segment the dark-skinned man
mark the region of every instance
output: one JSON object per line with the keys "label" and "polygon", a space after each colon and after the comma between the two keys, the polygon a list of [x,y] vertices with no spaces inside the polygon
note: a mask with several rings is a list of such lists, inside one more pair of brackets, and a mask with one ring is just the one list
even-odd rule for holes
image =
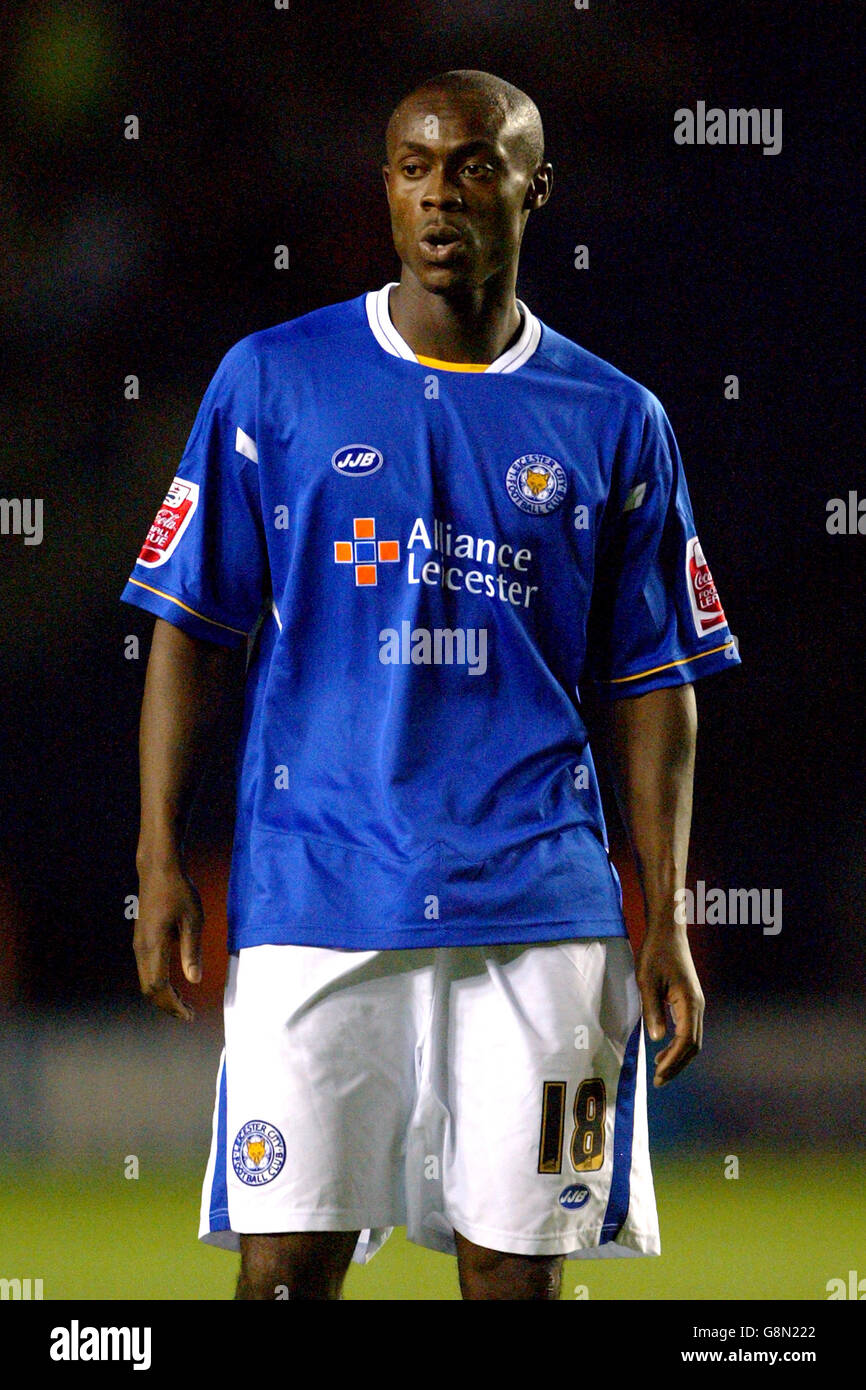
{"label": "dark-skinned man", "polygon": [[[556,1299],[565,1258],[659,1253],[658,1229],[647,1139],[643,1019],[654,1042],[675,1031],[655,1060],[655,1086],[673,1079],[701,1048],[703,998],[674,896],[686,877],[696,730],[693,680],[737,663],[735,647],[697,535],[675,438],[652,393],[540,322],[515,293],[525,223],[552,193],[540,116],[526,94],[490,74],[460,71],[435,77],[401,101],[388,124],[384,177],[401,280],[245,339],[228,352],[209,387],[174,480],[123,594],[156,615],[141,721],[140,906],[134,941],[142,990],[168,1014],[192,1016],[170,980],[175,940],[187,982],[200,979],[201,904],[184,866],[184,830],[237,646],[247,645],[246,703],[238,757],[238,805],[228,905],[230,958],[212,1148],[203,1190],[200,1238],[242,1253],[238,1298],[339,1299],[350,1259],[368,1260],[398,1224],[419,1244],[455,1254],[464,1299]],[[580,699],[580,686],[592,686],[608,712],[611,771],[645,896],[647,933],[634,969]]]}

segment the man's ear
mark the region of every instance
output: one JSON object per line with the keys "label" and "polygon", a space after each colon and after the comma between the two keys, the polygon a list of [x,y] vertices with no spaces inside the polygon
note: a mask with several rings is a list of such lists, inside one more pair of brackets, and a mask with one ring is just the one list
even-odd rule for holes
{"label": "man's ear", "polygon": [[524,204],[524,210],[529,211],[538,209],[548,201],[552,190],[553,182],[553,169],[550,161],[544,161],[534,172],[528,186]]}

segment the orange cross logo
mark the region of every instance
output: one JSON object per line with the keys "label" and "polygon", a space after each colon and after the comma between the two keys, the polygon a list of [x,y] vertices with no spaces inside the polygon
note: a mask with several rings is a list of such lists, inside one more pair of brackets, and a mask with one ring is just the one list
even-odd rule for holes
{"label": "orange cross logo", "polygon": [[400,557],[400,544],[398,540],[377,540],[375,536],[375,519],[371,517],[353,519],[353,541],[334,541],[334,562],[342,564],[355,564],[355,586],[377,585],[377,563],[398,562]]}

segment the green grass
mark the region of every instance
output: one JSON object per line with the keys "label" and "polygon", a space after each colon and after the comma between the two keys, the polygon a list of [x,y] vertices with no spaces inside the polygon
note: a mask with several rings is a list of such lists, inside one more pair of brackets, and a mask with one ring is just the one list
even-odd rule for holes
{"label": "green grass", "polygon": [[[574,1299],[576,1285],[586,1285],[591,1300],[618,1299],[826,1299],[826,1282],[853,1269],[866,1276],[866,1208],[861,1159],[855,1155],[810,1155],[798,1152],[782,1155],[740,1154],[740,1179],[726,1181],[722,1156],[700,1154],[687,1161],[660,1159],[654,1165],[664,1254],[654,1259],[567,1262],[562,1298]],[[0,1277],[43,1278],[45,1299],[229,1299],[233,1294],[237,1257],[200,1245],[196,1239],[200,1174],[156,1167],[136,1181],[123,1180],[119,1163],[109,1175],[98,1165],[85,1171],[3,1170]],[[459,1297],[453,1260],[408,1244],[399,1230],[366,1268],[352,1267],[345,1294],[351,1300],[447,1300]]]}

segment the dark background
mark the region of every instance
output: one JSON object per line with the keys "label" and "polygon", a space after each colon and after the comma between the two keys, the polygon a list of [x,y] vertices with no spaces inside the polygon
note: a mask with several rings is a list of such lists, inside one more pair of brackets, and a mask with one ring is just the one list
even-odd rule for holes
{"label": "dark background", "polygon": [[[30,4],[5,15],[0,180],[5,248],[0,305],[6,348],[0,496],[44,498],[44,543],[0,535],[0,942],[0,994],[28,1013],[53,1006],[139,1007],[125,899],[136,891],[137,725],[152,620],[118,601],[139,546],[179,459],[203,391],[223,353],[244,334],[397,279],[380,171],[385,121],[397,100],[423,78],[450,67],[488,68],[525,89],[540,106],[556,181],[550,205],[529,220],[518,290],[538,317],[649,386],[665,404],[681,447],[700,536],[742,654],[743,668],[697,684],[700,730],[690,875],[715,886],[783,890],[783,932],[770,938],[757,926],[697,927],[692,936],[710,1001],[851,1000],[866,987],[862,942],[864,903],[863,536],[826,533],[827,500],[865,487],[856,350],[862,318],[852,275],[861,180],[855,152],[860,71],[856,4],[600,3],[578,12],[569,2],[392,4],[160,3]],[[230,840],[234,703],[194,819],[190,844],[216,936]],[[766,157],[759,147],[679,147],[673,142],[674,110],[697,103],[783,108],[783,151]],[[290,270],[274,270],[274,246],[289,245]],[[590,270],[573,269],[576,244],[589,246]],[[726,374],[739,376],[740,400],[723,399]],[[123,399],[127,374],[140,377],[140,400]],[[124,139],[126,115],[139,116],[140,139]],[[138,659],[126,657],[128,634],[141,637]],[[621,832],[611,816],[618,861],[623,862]]]}

